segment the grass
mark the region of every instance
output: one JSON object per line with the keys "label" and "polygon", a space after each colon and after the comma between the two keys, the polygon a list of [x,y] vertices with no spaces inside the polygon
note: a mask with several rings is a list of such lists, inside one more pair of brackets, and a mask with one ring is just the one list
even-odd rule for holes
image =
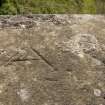
{"label": "grass", "polygon": [[0,14],[28,14],[32,13],[37,14],[38,12],[38,14],[42,13],[47,14],[45,13],[54,14],[60,13],[58,14],[67,13],[90,13],[94,14],[99,13],[104,13],[105,9],[105,1],[103,0],[3,0],[6,2],[3,2],[0,8]]}

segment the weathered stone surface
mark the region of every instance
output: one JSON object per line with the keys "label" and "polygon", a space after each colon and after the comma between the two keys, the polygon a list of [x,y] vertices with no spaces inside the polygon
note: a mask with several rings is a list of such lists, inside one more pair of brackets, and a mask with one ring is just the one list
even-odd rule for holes
{"label": "weathered stone surface", "polygon": [[33,15],[31,16],[1,16],[0,21],[0,105],[105,105],[105,16],[99,15]]}

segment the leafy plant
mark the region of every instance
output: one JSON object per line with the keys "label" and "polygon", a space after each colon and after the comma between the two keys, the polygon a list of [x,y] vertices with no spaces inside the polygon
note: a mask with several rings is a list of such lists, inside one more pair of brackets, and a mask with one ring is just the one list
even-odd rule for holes
{"label": "leafy plant", "polygon": [[104,13],[105,11],[105,0],[0,0],[0,13],[1,15],[6,14],[20,14],[37,13],[48,13],[46,14],[51,13],[93,13],[91,14],[100,13]]}

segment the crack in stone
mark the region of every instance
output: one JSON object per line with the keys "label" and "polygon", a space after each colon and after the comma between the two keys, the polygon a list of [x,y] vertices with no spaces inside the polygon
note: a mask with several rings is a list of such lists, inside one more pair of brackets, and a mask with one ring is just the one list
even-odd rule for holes
{"label": "crack in stone", "polygon": [[41,52],[39,52],[34,48],[31,47],[32,51],[38,55],[42,60],[54,70],[57,71],[57,67],[56,69],[45,57],[42,57],[44,56],[39,53]]}
{"label": "crack in stone", "polygon": [[7,63],[3,65],[6,66],[10,64],[10,63],[22,61],[27,61],[36,60],[40,60],[36,58],[21,58],[23,59],[19,58],[14,58],[18,53],[19,52],[15,53],[12,57],[11,55],[10,59],[6,62]]}
{"label": "crack in stone", "polygon": [[30,58],[26,58],[22,59],[18,58],[19,59],[15,59],[11,61],[11,62],[24,61],[36,60],[40,60],[35,58],[28,59]]}

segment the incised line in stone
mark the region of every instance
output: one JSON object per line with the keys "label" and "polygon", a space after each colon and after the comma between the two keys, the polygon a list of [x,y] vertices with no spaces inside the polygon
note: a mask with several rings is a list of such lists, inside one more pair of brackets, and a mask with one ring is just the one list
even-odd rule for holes
{"label": "incised line in stone", "polygon": [[44,56],[39,53],[41,52],[39,52],[34,48],[31,47],[32,51],[35,53],[47,64],[54,70],[56,71],[58,69],[56,68],[44,57],[42,57]]}

